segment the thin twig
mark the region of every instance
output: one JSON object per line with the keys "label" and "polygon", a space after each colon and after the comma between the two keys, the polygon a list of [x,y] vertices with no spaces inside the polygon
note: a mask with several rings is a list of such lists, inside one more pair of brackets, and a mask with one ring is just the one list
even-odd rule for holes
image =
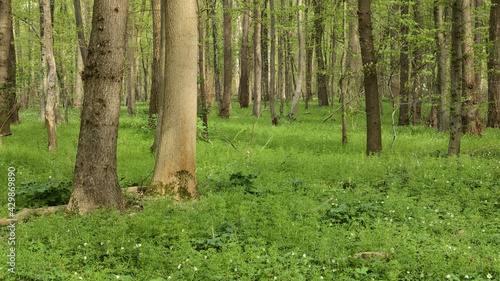
{"label": "thin twig", "polygon": [[[332,117],[333,117],[334,113],[341,109],[342,109],[343,106],[341,106],[338,108],[331,114],[322,121],[322,123],[323,123]],[[364,94],[364,90],[362,91],[357,95],[353,97],[350,101],[346,103],[346,107],[348,105],[355,99],[359,96]]]}
{"label": "thin twig", "polygon": [[500,144],[493,144],[495,145],[491,145],[478,149],[477,149],[467,154],[470,155],[476,152],[486,149],[491,147],[500,146]]}
{"label": "thin twig", "polygon": [[412,152],[412,154],[416,159],[418,167],[420,167],[420,164],[418,158],[416,154]]}

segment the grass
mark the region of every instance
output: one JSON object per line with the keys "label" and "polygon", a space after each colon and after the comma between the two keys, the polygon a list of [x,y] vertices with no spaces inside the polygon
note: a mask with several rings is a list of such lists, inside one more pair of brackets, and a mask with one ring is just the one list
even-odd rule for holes
{"label": "grass", "polygon": [[[9,273],[7,262],[9,229],[2,227],[0,279],[11,280],[203,280],[485,280],[500,279],[500,147],[493,147],[469,155],[475,149],[499,143],[500,130],[487,129],[482,137],[466,135],[462,141],[462,156],[445,158],[449,135],[421,125],[397,128],[397,137],[393,150],[388,149],[393,139],[389,104],[383,117],[383,152],[377,157],[365,157],[365,120],[361,111],[350,111],[348,118],[348,144],[341,144],[340,118],[320,123],[332,110],[313,106],[306,115],[302,108],[295,123],[281,117],[279,127],[270,126],[269,110],[260,119],[251,116],[251,109],[239,109],[235,103],[229,120],[220,119],[213,113],[209,120],[209,142],[199,141],[197,145],[197,176],[201,197],[198,202],[175,204],[169,198],[144,201],[140,198],[128,198],[143,205],[144,211],[128,214],[102,210],[88,216],[60,213],[32,218],[16,225],[16,275]],[[43,124],[37,121],[36,109],[21,112],[22,123],[13,127],[14,136],[3,138],[4,147],[0,148],[0,183],[7,183],[7,167],[15,166],[17,187],[24,182],[46,183],[51,179],[71,182],[78,137],[78,111],[71,111],[69,124],[58,126],[59,152],[46,153],[46,134]],[[154,156],[148,152],[155,133],[147,127],[146,105],[140,104],[136,116],[130,117],[122,110],[118,143],[118,174],[122,188],[147,183],[154,164]],[[353,256],[362,252],[378,252],[387,254],[387,258],[360,259]],[[7,215],[7,190],[2,186],[0,215]]]}

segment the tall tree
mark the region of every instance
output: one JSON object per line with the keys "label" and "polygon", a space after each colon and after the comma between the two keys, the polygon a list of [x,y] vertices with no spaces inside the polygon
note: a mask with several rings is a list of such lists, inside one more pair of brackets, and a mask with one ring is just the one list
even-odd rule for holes
{"label": "tall tree", "polygon": [[2,0],[0,3],[0,136],[11,134],[10,128],[9,107],[9,96],[11,88],[9,85],[9,56],[11,49],[10,47],[12,39],[12,19],[11,0]]}
{"label": "tall tree", "polygon": [[232,77],[232,39],[231,37],[232,33],[232,29],[230,5],[229,0],[223,0],[223,20],[224,50],[224,84],[222,101],[219,113],[219,116],[223,118],[229,118],[229,112],[231,104]]}
{"label": "tall tree", "polygon": [[275,15],[274,0],[270,0],[270,45],[271,43],[270,52],[270,76],[269,93],[269,97],[271,116],[271,123],[277,126],[278,122],[275,104],[276,82],[276,62],[275,64],[276,57],[276,45],[275,22]]}
{"label": "tall tree", "polygon": [[95,0],[93,10],[92,31],[90,37],[88,57],[83,75],[85,92],[82,113],[79,139],[75,165],[72,194],[68,206],[68,210],[85,214],[102,206],[109,208],[124,209],[126,202],[119,185],[116,167],[116,154],[120,106],[120,95],[122,84],[124,66],[127,14],[127,0]]}
{"label": "tall tree", "polygon": [[198,117],[201,117],[203,123],[205,138],[208,133],[208,109],[206,80],[207,78],[205,58],[205,47],[203,37],[204,32],[203,28],[203,24],[205,20],[204,15],[204,10],[203,5],[204,1],[197,0],[198,24],[198,74],[202,81],[199,84],[198,111]]}
{"label": "tall tree", "polygon": [[199,195],[196,184],[195,164],[196,156],[196,126],[197,120],[196,109],[197,103],[196,99],[197,85],[197,46],[198,42],[197,25],[197,9],[196,0],[173,0],[164,2],[165,6],[162,10],[162,23],[165,27],[161,40],[165,47],[165,55],[159,58],[164,61],[165,69],[164,76],[160,78],[164,81],[160,90],[160,101],[163,102],[162,109],[161,133],[159,137],[156,161],[151,183],[152,193],[173,195],[177,199],[197,199]]}
{"label": "tall tree", "polygon": [[328,98],[326,64],[322,46],[324,30],[324,9],[325,0],[313,0],[314,10],[315,16],[314,20],[315,32],[315,47],[317,66],[316,79],[317,77],[317,87],[319,106],[328,106],[329,104]]}
{"label": "tall tree", "polygon": [[408,0],[403,0],[401,6],[401,17],[402,21],[401,28],[401,43],[402,41],[400,56],[400,106],[399,115],[398,126],[409,126],[409,117],[408,113],[409,107],[409,91],[408,87],[409,77],[409,64],[408,53],[409,47],[407,38],[409,29],[407,19],[409,12],[409,5]]}
{"label": "tall tree", "polygon": [[463,60],[462,69],[464,77],[463,96],[465,99],[463,102],[463,114],[462,121],[463,133],[482,134],[483,130],[483,125],[479,115],[479,111],[477,107],[482,98],[481,94],[478,90],[477,85],[474,60],[475,56],[474,51],[474,45],[473,24],[471,12],[471,0],[464,0],[462,1],[463,35]]}
{"label": "tall tree", "polygon": [[298,106],[299,102],[302,92],[302,85],[305,60],[305,43],[303,31],[303,25],[302,20],[303,22],[302,0],[298,0],[296,5],[302,8],[298,10],[297,30],[297,34],[299,42],[299,54],[298,63],[297,80],[296,87],[294,93],[292,106],[290,116],[290,118],[296,118],[298,111]]}
{"label": "tall tree", "polygon": [[149,117],[151,118],[153,115],[158,114],[158,104],[159,80],[159,64],[160,54],[161,20],[161,0],[152,0],[151,3],[152,12],[153,28],[153,51],[152,74],[151,89],[150,98]]}
{"label": "tall tree", "polygon": [[260,0],[254,0],[254,92],[253,99],[254,97],[253,110],[253,115],[260,117],[261,115],[261,110],[262,84],[262,66],[261,43],[260,45],[261,37],[261,13]]}
{"label": "tall tree", "polygon": [[243,6],[245,10],[243,18],[242,29],[242,37],[240,55],[240,64],[241,62],[240,71],[240,78],[239,83],[238,98],[241,108],[249,108],[249,78],[248,55],[248,51],[249,47],[248,45],[249,41],[250,21],[250,17],[247,5],[249,4],[248,0],[244,0]]}
{"label": "tall tree", "polygon": [[488,67],[488,112],[487,127],[500,128],[500,0],[492,0],[492,5],[490,13],[489,38],[490,42],[493,42],[493,45],[489,52]]}
{"label": "tall tree", "polygon": [[350,75],[347,72],[347,61],[348,51],[347,20],[347,0],[344,0],[343,19],[343,52],[342,56],[341,65],[342,74],[340,79],[341,93],[342,119],[342,143],[347,143],[347,133],[346,112],[346,100],[345,102],[347,89],[348,80]]}
{"label": "tall tree", "polygon": [[43,6],[45,37],[45,52],[48,66],[47,97],[45,111],[45,124],[48,135],[48,151],[56,151],[58,147],[57,141],[56,120],[56,106],[58,108],[56,96],[56,67],[53,48],[52,17],[51,17],[50,0],[43,0]]}
{"label": "tall tree", "polygon": [[219,105],[220,108],[222,100],[221,98],[220,79],[219,69],[218,48],[218,43],[216,17],[216,0],[212,0],[212,35],[213,43],[214,61],[214,65],[215,87],[215,91],[216,101]]}
{"label": "tall tree", "polygon": [[448,123],[447,110],[445,105],[446,103],[446,94],[448,90],[447,75],[447,64],[448,50],[444,22],[444,4],[436,1],[434,8],[434,17],[436,30],[437,54],[437,79],[436,84],[438,104],[437,109],[437,130],[441,132],[448,130]]}
{"label": "tall tree", "polygon": [[73,0],[77,31],[79,48],[80,48],[80,51],[83,61],[84,64],[87,58],[87,48],[84,31],[83,20],[81,6],[80,0]]}
{"label": "tall tree", "polygon": [[137,79],[134,62],[135,62],[135,39],[134,28],[135,24],[133,6],[129,3],[128,9],[127,30],[127,39],[126,43],[127,53],[127,68],[128,76],[127,83],[128,81],[127,91],[127,111],[129,116],[131,116],[136,108],[136,87]]}
{"label": "tall tree", "polygon": [[382,150],[380,112],[378,98],[378,89],[376,59],[372,31],[370,0],[358,0],[358,7],[359,29],[360,40],[364,77],[365,101],[365,105],[367,128],[367,155],[375,154]]}
{"label": "tall tree", "polygon": [[462,10],[463,4],[462,0],[456,0],[452,6],[452,24],[451,43],[452,47],[451,62],[451,70],[450,74],[451,79],[450,98],[450,133],[448,149],[448,155],[451,156],[460,154],[460,149],[462,133],[462,86],[462,36],[461,27],[463,23],[463,19]]}

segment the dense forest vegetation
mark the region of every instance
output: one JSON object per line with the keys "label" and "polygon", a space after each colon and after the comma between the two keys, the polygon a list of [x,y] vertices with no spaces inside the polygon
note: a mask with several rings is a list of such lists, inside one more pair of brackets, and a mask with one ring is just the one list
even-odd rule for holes
{"label": "dense forest vegetation", "polygon": [[0,215],[2,254],[0,277],[6,280],[350,280],[486,280],[499,278],[500,188],[500,0],[334,0],[149,0],[0,0],[0,185]]}

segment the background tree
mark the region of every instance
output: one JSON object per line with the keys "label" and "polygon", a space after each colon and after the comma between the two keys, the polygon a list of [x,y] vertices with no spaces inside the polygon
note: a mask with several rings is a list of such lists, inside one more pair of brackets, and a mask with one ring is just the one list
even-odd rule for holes
{"label": "background tree", "polygon": [[49,0],[43,0],[43,6],[45,41],[45,51],[48,68],[47,85],[47,99],[45,105],[45,124],[48,136],[48,151],[56,151],[58,147],[57,141],[56,120],[56,109],[58,106],[56,96],[56,68],[53,47],[52,22],[50,4]]}
{"label": "background tree", "polygon": [[243,18],[242,29],[242,36],[240,54],[240,61],[241,65],[240,70],[240,78],[239,83],[238,98],[241,108],[249,108],[249,74],[248,57],[248,53],[249,45],[248,47],[249,39],[248,39],[250,28],[250,18],[249,11],[247,5],[249,4],[248,0],[243,0],[243,9],[245,10]]}
{"label": "background tree", "polygon": [[223,118],[229,118],[229,112],[231,105],[232,76],[233,67],[232,64],[232,29],[231,16],[230,5],[229,0],[223,0],[223,23],[224,45],[224,85],[222,101],[219,113],[219,116]]}
{"label": "background tree", "polygon": [[270,77],[269,92],[269,96],[271,116],[271,123],[277,126],[278,122],[275,104],[276,80],[276,48],[275,19],[275,15],[274,0],[270,0],[270,45],[271,43],[270,52]]}
{"label": "background tree", "polygon": [[253,97],[254,101],[253,106],[253,115],[260,117],[261,115],[261,106],[262,90],[261,86],[262,82],[262,64],[261,43],[260,45],[261,37],[261,13],[260,0],[254,0],[254,93]]}
{"label": "background tree", "polygon": [[492,5],[490,13],[489,36],[489,40],[493,45],[489,51],[488,68],[488,110],[487,127],[500,128],[500,0],[492,0]]}
{"label": "background tree", "polygon": [[153,49],[152,70],[151,77],[152,77],[150,98],[149,117],[151,118],[153,115],[158,114],[158,107],[159,77],[159,70],[160,48],[160,42],[161,20],[161,4],[160,0],[151,0],[152,15],[153,27]]}
{"label": "background tree", "polygon": [[444,8],[445,3],[437,1],[434,7],[434,16],[436,31],[437,55],[436,59],[437,69],[437,79],[436,84],[438,104],[437,109],[437,131],[448,131],[448,118],[446,106],[446,99],[448,88],[447,62],[448,56],[448,50],[444,22]]}
{"label": "background tree", "polygon": [[77,211],[83,215],[102,206],[110,208],[123,209],[126,202],[119,185],[116,167],[116,152],[120,106],[120,96],[124,66],[127,14],[127,0],[95,0],[93,11],[92,32],[90,37],[88,57],[83,75],[85,92],[81,120],[80,132],[74,174],[72,194],[68,206],[68,211]]}
{"label": "background tree", "polygon": [[303,19],[302,0],[297,0],[297,6],[301,8],[298,11],[297,30],[297,34],[299,42],[298,66],[297,77],[297,81],[295,91],[293,97],[293,101],[290,116],[290,118],[294,118],[297,116],[298,110],[299,101],[302,94],[302,85],[304,68],[305,60],[305,44],[303,31],[302,24]]}
{"label": "background tree", "polygon": [[328,106],[329,104],[328,98],[326,65],[323,51],[323,47],[324,21],[324,10],[325,0],[311,0],[313,1],[315,17],[314,16],[315,39],[315,48],[317,67],[316,77],[319,106]]}
{"label": "background tree", "polygon": [[401,36],[400,68],[400,96],[399,103],[400,107],[399,114],[398,126],[405,126],[409,125],[409,117],[408,113],[409,109],[409,93],[408,84],[409,80],[410,68],[408,54],[409,49],[407,37],[409,28],[408,25],[407,20],[409,13],[409,5],[408,0],[402,0],[401,9],[401,19],[402,19],[400,36]]}
{"label": "background tree", "polygon": [[365,107],[367,123],[367,148],[366,153],[369,155],[380,152],[382,149],[380,114],[378,96],[378,88],[375,51],[373,42],[371,17],[370,2],[369,0],[358,0],[359,33],[363,67],[365,96]]}
{"label": "background tree", "polygon": [[162,23],[165,27],[161,40],[165,47],[165,56],[161,55],[160,59],[165,66],[164,76],[159,78],[165,81],[160,89],[160,93],[162,105],[160,137],[158,143],[157,155],[151,183],[153,193],[173,195],[177,199],[197,199],[199,195],[197,190],[195,169],[196,153],[196,129],[197,117],[196,113],[197,103],[196,99],[197,85],[197,46],[198,42],[197,25],[197,5],[195,0],[177,0],[164,2],[165,6],[162,10]]}

